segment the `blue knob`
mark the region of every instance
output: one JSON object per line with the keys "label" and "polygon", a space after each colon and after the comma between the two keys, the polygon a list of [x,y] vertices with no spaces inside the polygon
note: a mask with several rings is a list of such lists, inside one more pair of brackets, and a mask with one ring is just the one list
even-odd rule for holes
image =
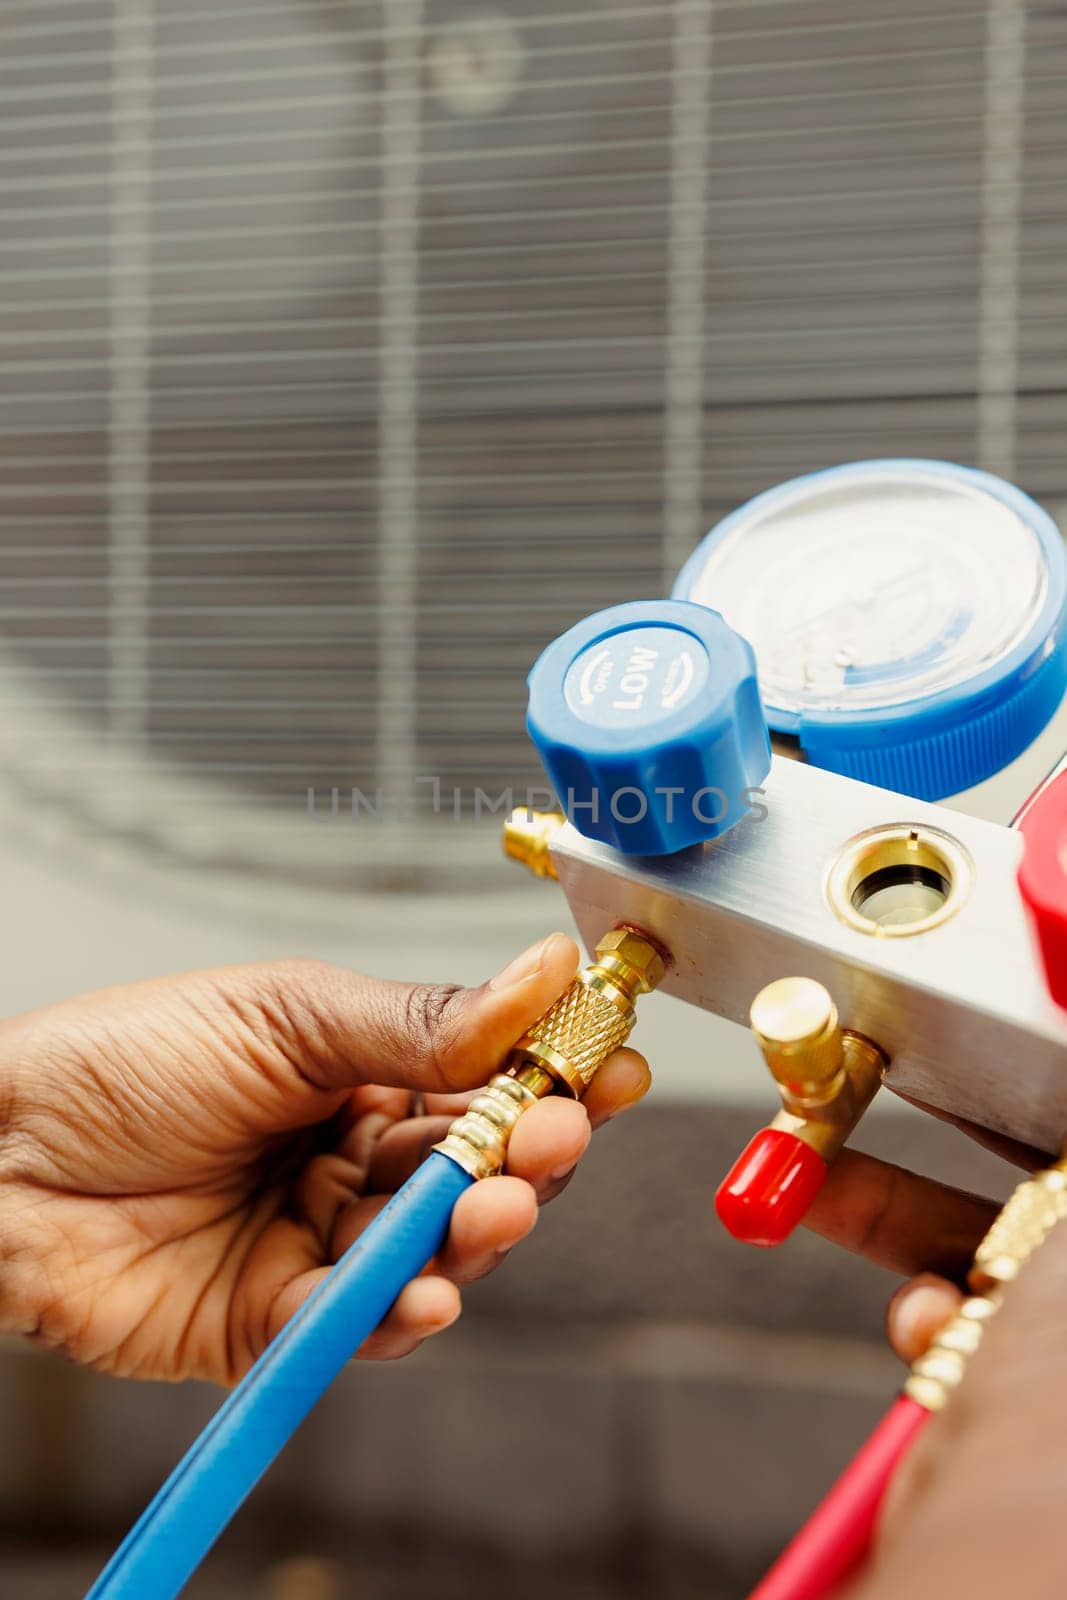
{"label": "blue knob", "polygon": [[581,621],[547,648],[530,671],[527,726],[564,810],[580,833],[630,854],[669,854],[724,833],[748,813],[770,765],[770,744],[759,696],[753,650],[715,611],[683,601],[641,601],[615,606]]}

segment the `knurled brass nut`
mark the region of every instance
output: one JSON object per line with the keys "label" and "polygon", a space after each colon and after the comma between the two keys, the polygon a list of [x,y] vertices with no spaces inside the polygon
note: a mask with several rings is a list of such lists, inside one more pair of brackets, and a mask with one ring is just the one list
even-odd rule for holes
{"label": "knurled brass nut", "polygon": [[596,945],[596,955],[599,960],[610,957],[630,968],[636,975],[643,990],[650,991],[657,987],[665,975],[666,965],[663,957],[654,945],[635,931],[625,927],[618,927],[606,934]]}
{"label": "knurled brass nut", "polygon": [[842,1044],[837,1012],[831,997],[823,985],[804,977],[789,977],[774,981],[759,992],[752,1004],[749,1020],[771,1072],[779,1082],[828,1082],[839,1073],[842,1060]]}

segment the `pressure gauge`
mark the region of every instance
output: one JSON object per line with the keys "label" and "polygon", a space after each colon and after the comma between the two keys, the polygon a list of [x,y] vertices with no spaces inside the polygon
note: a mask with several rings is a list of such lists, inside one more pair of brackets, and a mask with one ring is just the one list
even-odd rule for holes
{"label": "pressure gauge", "polygon": [[1023,493],[989,474],[939,461],[891,460],[850,464],[793,480],[756,497],[715,527],[683,568],[673,596],[712,608],[754,647],[764,710],[772,733],[792,740],[812,764],[921,798],[937,799],[980,782],[1014,759],[1046,725],[1067,686],[1067,561],[1059,531],[1045,512]]}

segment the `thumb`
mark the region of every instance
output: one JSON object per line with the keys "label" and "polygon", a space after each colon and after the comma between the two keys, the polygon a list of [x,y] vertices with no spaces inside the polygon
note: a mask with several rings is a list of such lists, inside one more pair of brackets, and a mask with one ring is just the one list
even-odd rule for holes
{"label": "thumb", "polygon": [[[557,932],[524,952],[480,988],[414,984],[377,979],[316,962],[294,962],[231,972],[238,983],[243,975],[253,985],[261,1015],[270,1015],[276,1040],[305,1088],[329,1092],[364,1084],[407,1087],[427,1092],[464,1090],[483,1084],[499,1069],[514,1043],[562,993],[575,974],[579,956],[574,940]],[[273,1003],[263,1004],[264,992],[270,993]]]}

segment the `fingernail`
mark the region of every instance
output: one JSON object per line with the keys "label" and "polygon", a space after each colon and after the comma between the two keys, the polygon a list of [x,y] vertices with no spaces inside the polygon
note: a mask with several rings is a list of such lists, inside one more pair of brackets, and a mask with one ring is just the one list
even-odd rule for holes
{"label": "fingernail", "polygon": [[628,1088],[617,1082],[614,1086],[616,1097],[616,1105],[613,1114],[626,1110],[639,1103],[648,1094],[652,1083],[651,1074],[646,1067],[644,1070],[635,1067]]}
{"label": "fingernail", "polygon": [[910,1295],[895,1305],[892,1309],[893,1332],[896,1342],[908,1348],[916,1343],[916,1335],[919,1321],[914,1304],[914,1296]]}
{"label": "fingernail", "polygon": [[546,963],[552,949],[559,941],[567,939],[565,934],[553,933],[518,956],[489,981],[490,990],[498,991],[517,986],[539,975]]}

